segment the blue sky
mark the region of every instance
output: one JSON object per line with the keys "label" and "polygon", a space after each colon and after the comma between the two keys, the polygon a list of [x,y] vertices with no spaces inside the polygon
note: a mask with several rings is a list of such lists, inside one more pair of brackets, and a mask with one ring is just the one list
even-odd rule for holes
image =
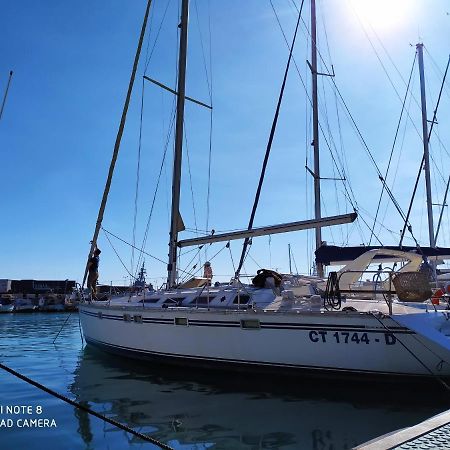
{"label": "blue sky", "polygon": [[[0,3],[0,87],[3,96],[10,69],[14,74],[0,126],[2,220],[0,226],[0,278],[81,279],[117,131],[145,7],[145,1],[102,0],[73,2],[20,0]],[[212,77],[213,121],[209,229],[224,230],[246,228],[287,58],[289,53],[269,1],[237,1],[191,0],[187,94],[209,104],[208,80]],[[318,0],[318,45],[326,67],[321,63],[321,72],[334,65],[335,81],[382,173],[386,170],[405,92],[404,80],[409,78],[417,41],[424,41],[429,119],[433,112],[450,48],[450,7],[446,0],[401,0],[394,2],[367,0]],[[312,218],[312,180],[305,170],[306,156],[312,165],[310,107],[295,67],[291,68],[255,226]],[[178,0],[171,0],[161,26],[167,0],[154,0],[150,22],[103,226],[130,243],[132,239],[142,82],[149,50],[155,46],[145,74],[175,88]],[[319,80],[320,118],[327,140],[333,139],[345,165],[346,174],[363,219],[372,226],[381,187],[375,170],[336,97],[327,77]],[[173,95],[147,83],[145,87],[136,242],[141,245],[171,120]],[[197,105],[186,105],[186,134],[181,211],[187,227],[205,230],[210,120],[209,111]],[[412,95],[406,99],[411,120],[402,121],[388,182],[402,207],[406,211],[423,149],[416,129],[421,131],[417,64],[412,81]],[[244,271],[251,274],[260,266],[288,270],[287,243],[291,243],[298,271],[307,272],[311,261],[312,232],[256,238]],[[450,81],[446,83],[431,144],[434,203],[441,203],[449,171],[450,131]],[[151,221],[146,251],[163,260],[167,258],[168,218],[172,149],[170,142]],[[114,248],[130,272],[131,254],[129,247],[112,238],[113,249],[103,233],[98,241],[102,251],[100,281],[120,283],[128,273],[114,253]],[[370,233],[361,219],[358,225],[323,230],[323,236],[329,243],[357,245],[368,241]],[[375,227],[379,239],[386,245],[397,243],[402,222],[384,195],[379,216],[385,228]],[[343,183],[323,181],[323,215],[341,214],[353,210],[343,195]],[[412,214],[413,231],[422,244],[428,243],[423,181]],[[213,261],[214,273],[228,279],[240,255],[241,242],[231,242],[232,258],[226,248]],[[292,38],[296,17],[292,1],[272,0],[289,42]],[[307,32],[303,26],[294,53],[300,73],[309,86]],[[325,139],[321,135],[321,168],[323,177],[337,177]],[[181,267],[189,270],[224,248],[219,242],[190,263],[195,251],[183,257]],[[160,284],[165,274],[165,265],[146,256],[149,278]],[[448,214],[446,210],[438,245],[450,246]],[[303,18],[309,24],[309,6],[306,0]],[[436,224],[439,214],[438,205],[434,208]]]}

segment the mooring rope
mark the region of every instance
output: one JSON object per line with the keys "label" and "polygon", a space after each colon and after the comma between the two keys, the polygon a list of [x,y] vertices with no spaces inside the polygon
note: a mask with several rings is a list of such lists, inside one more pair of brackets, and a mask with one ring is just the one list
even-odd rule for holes
{"label": "mooring rope", "polygon": [[20,379],[67,403],[102,420],[127,432],[137,437],[153,444],[163,449],[174,450],[172,447],[142,433],[138,432],[127,426],[105,416],[53,390],[25,376],[1,363],[0,364],[0,368],[6,371]]}
{"label": "mooring rope", "polygon": [[[397,336],[395,336],[395,332],[393,332],[382,322],[380,318],[376,316],[373,312],[369,312],[382,326],[386,330],[391,334],[393,334],[397,340],[404,349],[426,369],[432,377],[432,378],[437,380],[445,389],[448,395],[450,392],[450,386],[438,375],[433,372],[413,351],[409,349],[407,345],[400,340]],[[416,341],[420,343],[429,351],[434,354],[437,358],[441,359],[438,365],[442,363],[442,358],[430,349],[421,341],[413,334],[412,336]],[[403,327],[403,325],[396,321],[390,314],[389,318],[398,325]]]}

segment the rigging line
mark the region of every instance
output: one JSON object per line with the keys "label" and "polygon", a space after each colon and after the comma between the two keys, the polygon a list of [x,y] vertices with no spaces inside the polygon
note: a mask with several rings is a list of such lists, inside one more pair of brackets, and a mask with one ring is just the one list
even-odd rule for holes
{"label": "rigging line", "polygon": [[[323,207],[323,211],[324,209],[325,216],[328,216],[327,205],[325,201],[325,199],[322,193],[321,194],[321,200]],[[331,235],[331,238],[334,242],[335,240],[333,230],[333,226],[332,228],[331,226],[329,231]]]}
{"label": "rigging line", "polygon": [[187,139],[186,128],[185,122],[183,120],[184,126],[183,128],[184,132],[184,139],[185,143],[186,151],[188,166],[188,170],[190,185],[192,204],[195,230],[198,231],[198,229],[196,215],[195,203],[194,196],[192,178],[190,162],[190,155],[188,143]]}
{"label": "rigging line", "polygon": [[369,158],[374,166],[380,180],[385,187],[386,191],[391,199],[398,212],[403,219],[405,216],[400,206],[396,200],[395,197],[387,185],[382,175],[374,157],[362,135],[362,134],[357,125],[355,120],[352,115],[337,86],[333,79],[331,81],[335,87],[338,93],[340,99],[344,106],[346,111],[350,118],[365,149],[369,156]]}
{"label": "rigging line", "polygon": [[196,14],[197,22],[197,26],[200,38],[201,49],[203,60],[203,64],[205,72],[206,79],[208,87],[209,94],[210,100],[211,102],[211,95],[212,97],[211,89],[209,81],[208,72],[206,63],[205,50],[204,51],[203,36],[201,30],[199,16],[197,0],[194,0],[194,6]]}
{"label": "rigging line", "polygon": [[[130,277],[131,277],[130,280],[131,283],[131,278],[135,278],[136,280],[136,277],[132,275],[132,274],[128,269],[120,257],[118,253],[112,243],[107,233],[105,235],[114,252],[124,268]],[[105,232],[106,230],[103,229],[103,226],[102,228]]]}
{"label": "rigging line", "polygon": [[[344,178],[345,180],[345,170],[347,162],[345,156],[342,133],[339,114],[339,110],[337,106],[337,99],[336,92],[334,92],[334,96],[336,112],[336,116],[339,135],[339,143],[340,155],[336,144],[333,139],[333,142],[336,152],[339,156],[339,159],[342,166]],[[323,9],[321,9],[321,20],[325,36],[325,40],[328,57],[330,61],[332,67],[333,67],[331,54],[329,43],[325,17],[323,13]],[[339,197],[337,194],[337,183],[334,165],[333,168],[333,172],[336,200],[338,211],[340,211],[341,205],[340,207]],[[339,229],[341,234],[342,242],[344,239],[342,225]],[[322,83],[322,88],[325,96],[325,92],[324,83]],[[332,139],[331,129],[328,125],[330,135]],[[328,124],[328,118],[327,121]]]}
{"label": "rigging line", "polygon": [[[380,55],[377,50],[368,33],[366,28],[363,24],[361,19],[359,15],[351,4],[351,2],[349,2],[352,10],[354,14],[357,18],[360,25],[366,37],[369,42],[372,49],[376,56],[376,57],[389,81],[397,96],[401,101],[402,99],[385,65],[384,65]],[[413,97],[417,105],[420,109],[420,106],[417,99]],[[404,82],[403,78],[401,77],[402,81]],[[370,20],[369,23],[370,25]]]}
{"label": "rigging line", "polygon": [[[331,127],[329,119],[328,108],[326,102],[323,102],[325,115],[325,125],[328,132],[329,139],[333,146],[335,152],[339,157],[339,153],[335,142],[333,138]],[[337,182],[337,178],[334,164],[332,167],[333,173],[333,182],[335,190],[335,200],[337,208],[338,213],[340,213],[340,205],[338,193]],[[326,97],[325,92],[325,87],[324,83],[321,83],[322,91],[324,98]],[[332,239],[334,240],[334,235],[332,227],[330,231]],[[325,213],[327,213],[325,206],[325,200],[323,197],[322,202],[324,206]],[[340,232],[343,238],[342,231],[342,227],[338,227]],[[344,168],[342,162],[340,161],[343,170]]]}
{"label": "rigging line", "polygon": [[231,250],[231,245],[229,241],[227,244],[227,246],[229,250],[231,260],[233,268],[233,271],[235,274],[236,270],[235,265],[233,257]]}
{"label": "rigging line", "polygon": [[184,256],[190,253],[191,253],[199,248],[201,248],[204,246],[202,245],[199,247],[194,247],[182,253],[180,251],[180,257]]}
{"label": "rigging line", "polygon": [[139,267],[143,250],[146,244],[151,220],[156,200],[157,193],[159,188],[162,172],[164,167],[171,134],[173,129],[175,118],[175,100],[174,98],[172,108],[172,119],[169,128],[164,149],[163,156],[160,167],[159,171],[156,185],[155,190],[152,201],[149,215],[147,220],[146,229],[144,235],[143,241],[142,241],[140,258],[139,258],[137,266]]}
{"label": "rigging line", "polygon": [[249,252],[247,255],[248,259],[249,258],[261,269],[262,267],[250,254]]}
{"label": "rigging line", "polygon": [[[259,180],[258,187],[256,191],[255,199],[249,221],[248,225],[248,229],[251,230],[253,226],[253,223],[258,205],[267,165],[277,124],[281,106],[281,101],[283,98],[284,90],[291,61],[299,24],[300,24],[301,12],[303,8],[304,0],[302,0],[302,4],[296,25],[288,60],[284,74],[283,81],[278,98],[277,106],[273,120],[269,138]],[[239,263],[235,276],[237,278],[244,262],[245,255],[249,242],[249,238],[245,238]],[[270,2],[273,8],[272,0]]]}
{"label": "rigging line", "polygon": [[[405,120],[404,122],[402,139],[396,165],[394,176],[391,185],[391,189],[394,189],[396,182],[400,166],[400,161],[401,161],[404,148],[407,127],[409,123]],[[383,217],[381,221],[382,224],[385,221],[390,203],[388,201],[385,206]],[[408,110],[411,106],[412,100],[411,96],[410,98],[408,108]]]}
{"label": "rigging line", "polygon": [[[144,70],[144,76],[147,72],[147,70],[151,59],[153,54],[160,34],[166,15],[169,6],[172,0],[168,0],[158,29],[153,46],[151,50],[150,54],[147,59]],[[149,42],[150,44],[150,39]]]}
{"label": "rigging line", "polygon": [[[192,263],[197,257],[201,251],[201,250],[203,246],[201,246],[197,248],[197,252],[186,265],[186,267],[189,267]],[[194,265],[193,268],[194,270],[196,267],[196,265]]]}
{"label": "rigging line", "polygon": [[[401,97],[397,90],[379,56],[369,36],[368,35],[366,30],[362,24],[360,19],[357,13],[354,11],[355,15],[356,15],[365,34],[371,45],[373,50],[377,57],[388,79],[396,94],[400,101],[401,101]],[[408,111],[407,116],[411,122],[416,132],[420,139],[421,135],[420,132]],[[419,108],[420,110],[421,106],[419,104],[418,100],[416,99],[414,95],[413,94],[413,98],[416,104]]]}
{"label": "rigging line", "polygon": [[[134,206],[133,231],[133,245],[137,244],[136,243],[136,228],[138,205],[139,184],[140,180],[140,163],[141,159],[142,137],[143,114],[144,108],[144,103],[145,81],[143,77],[142,82],[142,87],[140,117],[139,131],[137,160],[136,177],[135,195]],[[131,258],[131,271],[134,272],[134,249],[133,247]],[[137,266],[136,269],[137,272]]]}
{"label": "rigging line", "polygon": [[[380,177],[381,174],[375,161],[351,113],[339,90],[333,77],[329,77],[334,86],[335,91],[338,95],[357,133],[361,142],[372,159],[374,165]],[[347,199],[355,211],[357,211],[358,205],[354,192],[349,181],[347,179],[347,183],[343,183]],[[344,178],[336,162],[330,145],[320,122],[319,123],[320,129],[331,155],[333,161],[342,178]],[[276,12],[271,1],[273,11],[274,11],[276,18],[285,40],[286,44],[289,46],[287,39]],[[304,88],[306,89],[305,84],[299,70],[294,57],[293,59],[294,63]],[[402,210],[391,193],[390,197],[394,204],[397,204],[396,208]],[[360,237],[364,240],[362,230],[358,222],[357,226],[360,232]],[[323,64],[327,69],[327,66],[319,50],[319,54]],[[310,102],[312,102],[307,92],[306,94]],[[370,231],[370,228],[366,222],[365,224]],[[305,23],[306,30],[310,33]],[[350,191],[350,193],[347,188],[347,184]],[[389,189],[386,190],[389,194]],[[297,8],[295,4],[293,5]],[[341,164],[343,166],[342,161]]]}
{"label": "rigging line", "polygon": [[[389,228],[382,223],[384,222],[381,222],[377,221],[377,222],[381,228],[382,228],[390,233],[394,234],[395,235],[399,235],[400,233],[394,231]],[[373,219],[373,217],[365,208],[361,207],[360,206],[360,211],[363,211],[365,215],[369,217],[371,219]]]}
{"label": "rigging line", "polygon": [[[434,166],[436,171],[440,177],[443,182],[445,183],[445,178],[442,173],[439,166],[436,162],[433,156],[430,153],[430,158]],[[436,189],[436,180],[434,180],[435,186]],[[436,179],[436,176],[433,177]]]}
{"label": "rigging line", "polygon": [[145,53],[145,60],[146,62],[149,58],[149,56],[150,40],[153,28],[153,24],[154,14],[151,14],[150,17],[150,22],[148,28],[147,39],[147,43]]}
{"label": "rigging line", "polygon": [[[445,85],[449,67],[450,63],[450,54],[449,56],[441,85],[435,110],[433,111],[433,115],[428,136],[428,141],[430,141],[431,134],[435,123],[436,123],[437,111],[439,107],[441,99],[444,86]],[[441,142],[440,140],[439,138],[439,142]],[[444,148],[445,150],[445,145]]]}
{"label": "rigging line", "polygon": [[[329,151],[332,156],[333,161],[340,175],[342,179],[345,176],[341,172],[336,162],[332,153],[331,147],[323,128],[321,123],[319,120],[319,127],[324,140]],[[351,205],[355,211],[357,210],[356,206],[357,204],[356,197],[354,193],[350,183],[348,179],[346,183],[343,183],[346,191],[347,191],[347,184],[351,192],[351,197],[348,193],[348,200]],[[308,90],[299,69],[294,56],[293,55],[292,59],[298,75],[301,81],[303,87],[305,91],[306,96],[309,101],[310,105],[312,105],[312,101],[309,95]],[[272,8],[279,26],[284,38],[286,44],[289,49],[289,43],[285,34],[277,13],[271,1]],[[356,129],[358,128],[354,125]],[[342,161],[341,164],[343,166]],[[350,199],[353,198],[353,200]]]}
{"label": "rigging line", "polygon": [[[138,250],[145,255],[165,265],[167,264],[167,261],[164,261],[142,250],[137,247],[134,247]],[[114,237],[127,245],[132,246],[132,244],[122,239],[116,235],[102,227],[101,229],[106,233]],[[186,273],[190,273],[181,269],[177,269],[182,272]],[[133,276],[133,278],[137,278],[135,277]]]}
{"label": "rigging line", "polygon": [[105,416],[53,390],[25,376],[5,365],[0,362],[0,368],[31,385],[71,405],[76,408],[96,417],[139,438],[145,441],[150,442],[163,449],[173,450],[173,448],[151,437],[136,431],[131,428]]}
{"label": "rigging line", "polygon": [[[202,267],[201,267],[194,272],[189,272],[179,269],[177,270],[180,270],[185,273],[191,276],[192,277],[196,275],[196,274],[202,270]],[[208,260],[211,261],[215,259],[226,247],[226,245],[225,245],[214,255]]]}
{"label": "rigging line", "polygon": [[[376,169],[379,173],[381,175],[377,166],[364,139],[363,138],[361,133],[359,129],[356,124],[356,122],[350,112],[349,109],[344,101],[334,78],[335,77],[327,77],[331,78],[331,82],[338,93],[341,100],[350,118],[352,123],[356,130],[360,140],[364,147],[368,153]],[[420,132],[412,118],[408,112],[407,114],[409,119],[413,125],[415,130],[420,139]],[[327,71],[329,72],[327,65],[322,56],[320,50],[318,50],[319,56]],[[387,72],[385,71],[388,78],[391,82],[391,84],[399,99],[402,100],[391,80]],[[373,48],[373,45],[369,37],[368,39]],[[366,30],[363,27],[363,29],[367,35]],[[379,56],[374,48],[375,53]],[[380,62],[384,69],[384,67],[381,61]]]}
{"label": "rigging line", "polygon": [[[438,375],[434,374],[432,370],[411,350],[396,336],[395,336],[397,340],[404,349],[426,369],[428,373],[439,382],[446,390],[448,394],[450,391],[450,386]],[[438,364],[442,363],[442,358],[429,348],[420,340],[412,334],[412,338],[423,345],[425,348],[440,360]],[[394,334],[383,322],[377,315],[372,312],[368,313],[377,320],[381,324],[384,329],[392,334]],[[391,316],[388,317],[396,324],[401,326],[402,325]]]}
{"label": "rigging line", "polygon": [[[306,97],[312,107],[312,100],[309,94],[307,86],[301,74],[295,58],[296,57],[292,56],[292,60],[293,62],[302,85],[305,91]],[[290,46],[283,28],[278,15],[273,5],[272,0],[269,0],[271,4],[272,8],[281,32],[284,38],[284,40],[288,49],[290,48]],[[331,146],[328,140],[322,125],[319,120],[319,125],[321,133],[327,145],[329,151],[332,152]],[[344,164],[340,161],[339,154],[337,156],[340,163],[344,169]],[[303,22],[308,31],[309,36],[311,37],[308,30],[307,25],[302,19]],[[334,141],[331,136],[334,147],[336,147]],[[323,59],[322,57],[322,62],[324,62]]]}
{"label": "rigging line", "polygon": [[296,262],[293,252],[291,252],[291,256],[294,263],[295,268],[297,276],[299,273]]}
{"label": "rigging line", "polygon": [[[288,60],[286,67],[277,105],[267,146],[256,194],[249,222],[248,229],[252,229],[255,215],[258,204],[264,178],[266,168],[275,132],[284,91],[291,60],[301,16],[301,12],[300,11],[298,18]],[[238,278],[240,270],[243,264],[246,251],[249,242],[249,238],[245,238],[240,260],[235,276]],[[301,10],[305,1],[303,0]]]}
{"label": "rigging line", "polygon": [[[442,76],[442,72],[437,64],[433,58],[431,54],[428,50],[427,47],[424,46],[425,51],[430,59],[432,63],[435,67],[436,72]],[[449,88],[450,88],[450,84],[447,82],[449,81],[445,81],[446,87]],[[448,95],[450,91],[447,91],[447,93]],[[450,60],[450,56],[449,54],[449,58]],[[445,76],[444,77],[445,79]]]}
{"label": "rigging line", "polygon": [[[416,192],[422,169],[425,160],[425,156],[423,156],[420,164],[418,173],[413,191],[407,214],[405,219],[399,244],[401,247],[404,236],[405,230],[413,204]],[[443,89],[447,74],[450,63],[450,55],[445,72],[443,80],[438,97],[437,103],[433,113],[433,117],[431,122],[430,131],[429,129],[427,140],[430,141],[431,135],[434,125],[436,121],[437,112],[439,107]]]}
{"label": "rigging line", "polygon": [[144,37],[149,13],[152,0],[148,0],[137,47],[130,79],[119,127],[117,134],[111,161],[101,203],[98,214],[95,229],[85,267],[82,284],[82,289],[86,281],[88,270],[89,260],[96,245],[98,236],[102,223],[114,171],[115,166],[119,151],[127,114],[132,91]]}
{"label": "rigging line", "polygon": [[[212,155],[213,124],[213,88],[212,65],[212,44],[211,21],[211,4],[208,0],[208,15],[209,45],[209,53],[210,75],[210,103],[211,107],[210,112],[210,119],[209,140],[208,163],[208,174],[207,187],[206,210],[206,229],[210,228],[209,227],[210,205],[211,177]],[[205,259],[207,259],[207,252],[208,248],[205,248]]]}
{"label": "rigging line", "polygon": [[13,71],[10,71],[8,80],[5,92],[0,110],[0,119],[1,119],[6,101],[10,85],[13,74]]}
{"label": "rigging line", "polygon": [[[397,126],[387,166],[384,178],[387,180],[393,155],[394,150],[397,142],[397,139],[403,117],[405,106],[409,92],[411,82],[415,67],[416,60],[417,58],[417,54],[415,54],[405,94],[404,99],[402,105],[401,112]],[[370,246],[375,228],[376,220],[378,217],[379,212],[384,191],[384,186],[383,184],[381,191],[377,207],[373,225],[368,245]]]}
{"label": "rigging line", "polygon": [[[371,29],[381,46],[388,57],[392,65],[396,71],[400,78],[406,86],[406,81],[405,81],[401,72],[396,65],[395,62],[390,55],[379,36],[376,32],[369,20],[369,24]],[[421,107],[419,101],[414,94],[415,93],[411,93],[411,97],[414,101],[416,105],[420,110]]]}

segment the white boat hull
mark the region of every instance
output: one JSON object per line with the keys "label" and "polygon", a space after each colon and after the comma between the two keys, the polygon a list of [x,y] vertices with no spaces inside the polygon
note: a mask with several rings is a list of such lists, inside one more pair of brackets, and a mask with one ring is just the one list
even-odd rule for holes
{"label": "white boat hull", "polygon": [[204,309],[184,308],[151,309],[101,305],[87,303],[80,305],[81,322],[86,341],[105,350],[131,357],[146,359],[163,359],[188,365],[232,365],[256,369],[312,370],[395,375],[428,376],[450,376],[450,350],[416,333],[387,316],[376,316],[372,314],[335,312],[291,312],[287,313],[262,311],[217,311]]}

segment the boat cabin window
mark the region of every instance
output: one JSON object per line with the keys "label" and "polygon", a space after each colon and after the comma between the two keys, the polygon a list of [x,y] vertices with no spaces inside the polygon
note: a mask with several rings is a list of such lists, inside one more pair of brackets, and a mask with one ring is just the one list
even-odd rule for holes
{"label": "boat cabin window", "polygon": [[241,328],[246,329],[259,329],[260,327],[260,323],[258,319],[243,319],[245,320],[241,320]]}
{"label": "boat cabin window", "polygon": [[190,303],[190,304],[194,305],[198,304],[199,305],[206,305],[212,302],[212,299],[213,301],[215,297],[211,296],[201,296],[193,299]]}
{"label": "boat cabin window", "polygon": [[180,304],[184,301],[185,297],[169,297],[171,298],[167,298],[164,302],[163,305],[173,306],[182,305]]}
{"label": "boat cabin window", "polygon": [[248,295],[237,295],[233,301],[233,304],[247,304],[250,300],[250,296]]}
{"label": "boat cabin window", "polygon": [[147,299],[139,300],[138,304],[139,303],[156,303],[161,299],[159,298],[149,298]]}
{"label": "boat cabin window", "polygon": [[180,325],[187,326],[188,324],[188,319],[184,317],[175,317],[174,322],[175,325]]}

